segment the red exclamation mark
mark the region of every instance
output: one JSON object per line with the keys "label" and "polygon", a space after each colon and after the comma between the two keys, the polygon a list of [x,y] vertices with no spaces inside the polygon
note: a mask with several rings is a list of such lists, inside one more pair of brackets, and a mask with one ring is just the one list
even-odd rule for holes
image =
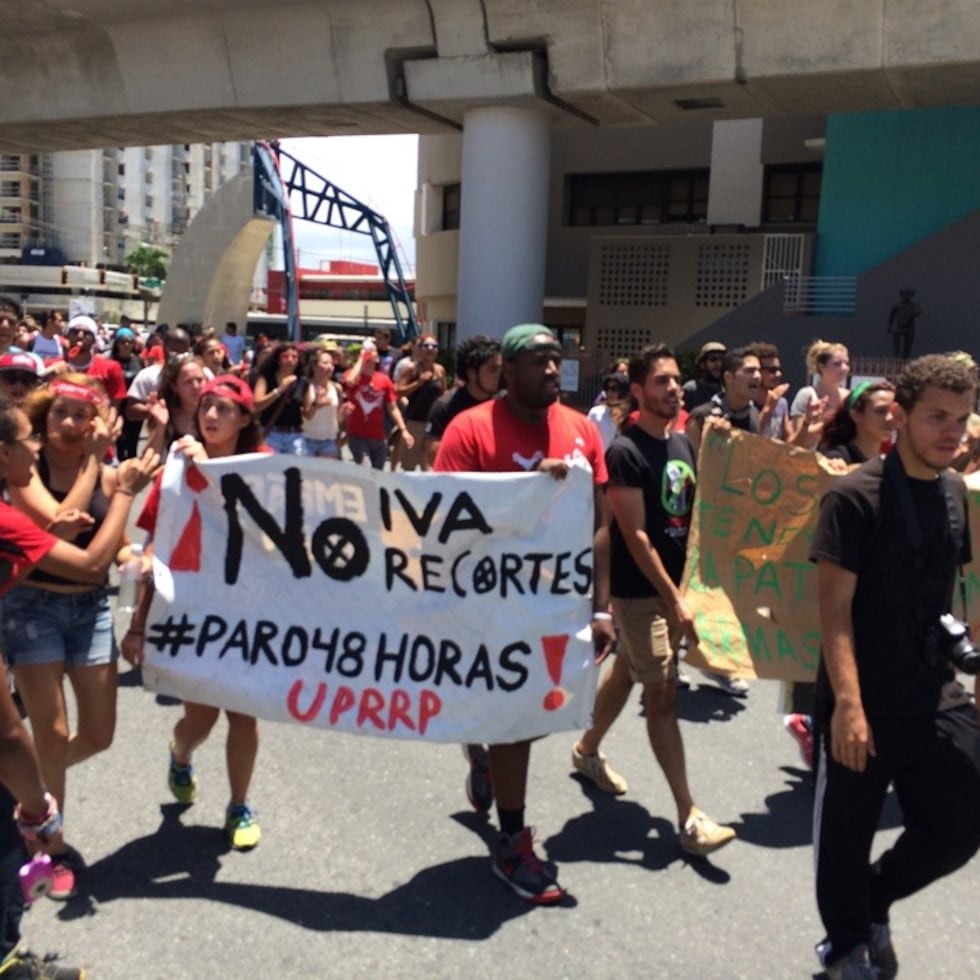
{"label": "red exclamation mark", "polygon": [[546,694],[543,703],[544,710],[555,711],[560,709],[566,702],[568,696],[564,690],[558,686],[561,678],[562,668],[568,641],[568,634],[544,636],[541,639],[547,669],[550,677],[555,686]]}

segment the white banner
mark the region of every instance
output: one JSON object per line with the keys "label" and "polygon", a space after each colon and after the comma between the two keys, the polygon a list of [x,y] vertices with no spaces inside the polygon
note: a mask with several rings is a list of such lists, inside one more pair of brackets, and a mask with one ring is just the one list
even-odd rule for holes
{"label": "white banner", "polygon": [[562,482],[544,474],[392,474],[332,461],[280,455],[249,455],[190,465],[173,458],[165,470],[155,540],[155,596],[146,625],[144,683],[151,690],[264,718],[364,734],[435,741],[504,743],[589,725],[597,677],[590,638],[593,507],[591,473],[575,467]]}

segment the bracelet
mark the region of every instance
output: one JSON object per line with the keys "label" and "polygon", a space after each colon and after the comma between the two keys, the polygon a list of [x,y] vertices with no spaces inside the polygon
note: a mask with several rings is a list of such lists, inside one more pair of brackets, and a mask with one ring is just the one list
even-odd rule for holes
{"label": "bracelet", "polygon": [[612,614],[606,612],[601,611],[597,612],[594,612],[591,619],[606,622],[612,622],[613,618]]}
{"label": "bracelet", "polygon": [[126,635],[130,635],[130,634],[134,635],[141,636],[145,635],[143,630],[138,630],[131,627],[127,631]]}
{"label": "bracelet", "polygon": [[127,496],[134,499],[135,494],[131,491],[121,487],[117,487],[114,491],[115,494],[122,494]]}
{"label": "bracelet", "polygon": [[57,802],[51,794],[46,792],[44,797],[47,805],[47,811],[42,817],[36,817],[25,812],[19,802],[14,811],[14,818],[21,836],[27,841],[44,840],[57,834],[62,825],[62,821]]}

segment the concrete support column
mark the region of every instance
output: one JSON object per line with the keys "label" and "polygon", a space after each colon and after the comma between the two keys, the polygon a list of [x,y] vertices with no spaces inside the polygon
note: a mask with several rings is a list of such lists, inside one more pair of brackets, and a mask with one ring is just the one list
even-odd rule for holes
{"label": "concrete support column", "polygon": [[544,112],[508,107],[489,107],[468,110],[464,115],[461,178],[461,212],[459,246],[457,337],[459,341],[479,333],[499,338],[515,323],[540,322],[543,313],[548,205],[550,145],[550,118]]}

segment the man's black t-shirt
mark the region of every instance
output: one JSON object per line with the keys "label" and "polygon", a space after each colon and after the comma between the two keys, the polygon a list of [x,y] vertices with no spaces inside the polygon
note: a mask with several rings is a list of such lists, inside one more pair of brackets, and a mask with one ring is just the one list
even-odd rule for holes
{"label": "man's black t-shirt", "polygon": [[462,386],[446,392],[438,398],[429,410],[425,432],[426,438],[441,439],[450,421],[461,412],[480,403],[480,401],[474,398],[466,387]]}
{"label": "man's black t-shirt", "polygon": [[[841,478],[822,500],[818,523],[810,555],[812,561],[826,560],[858,575],[851,608],[855,650],[863,706],[868,717],[909,718],[933,714],[939,705],[942,686],[954,676],[948,664],[930,664],[923,654],[917,619],[917,603],[924,623],[935,623],[941,614],[950,610],[957,563],[970,561],[965,486],[960,476],[947,473],[945,480],[954,501],[964,537],[962,554],[957,557],[949,528],[947,509],[940,481],[907,480],[921,527],[923,576],[916,575],[914,557],[896,488],[885,474],[884,460],[878,456]],[[817,678],[817,700],[829,706],[834,699],[822,659]]]}
{"label": "man's black t-shirt", "polygon": [[723,395],[715,395],[707,402],[697,407],[690,413],[690,417],[697,420],[698,428],[703,429],[704,423],[707,418],[712,417],[727,419],[733,427],[755,434],[759,434],[759,410],[751,401],[746,408],[737,412],[732,409],[725,400]]}
{"label": "man's black t-shirt", "polygon": [[[607,451],[606,458],[610,486],[640,488],[643,492],[646,532],[672,580],[679,584],[683,573],[687,541],[696,483],[696,465],[693,447],[685,435],[672,434],[665,440],[655,439],[635,424],[616,438]],[[611,558],[610,592],[615,598],[637,598],[657,595],[656,590],[637,565],[630,553],[617,522],[613,520],[610,526]]]}
{"label": "man's black t-shirt", "polygon": [[849,465],[865,463],[868,459],[855,443],[849,443],[835,446],[827,449],[821,450],[822,455],[829,459],[840,459]]}

